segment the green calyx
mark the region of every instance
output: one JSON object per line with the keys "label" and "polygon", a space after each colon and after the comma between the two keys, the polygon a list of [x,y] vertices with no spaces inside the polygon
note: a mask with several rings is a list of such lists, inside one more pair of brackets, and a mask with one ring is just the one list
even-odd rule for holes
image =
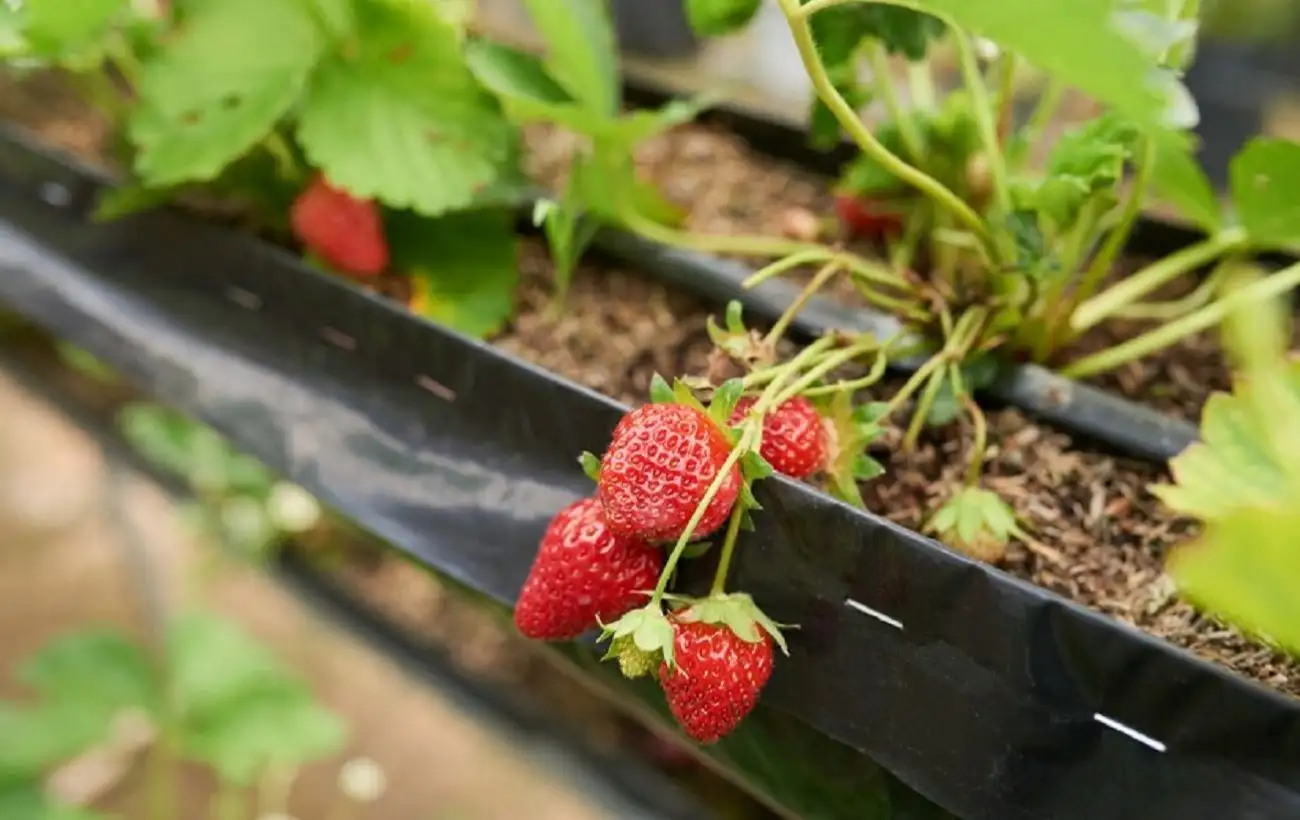
{"label": "green calyx", "polygon": [[[610,649],[605,658],[619,656],[622,669],[624,654],[634,650],[652,658],[660,658],[671,665],[673,661],[674,635],[673,628],[662,611],[657,601],[646,606],[629,612],[609,625],[602,624],[601,640],[612,639]],[[640,662],[628,661],[635,664]]]}
{"label": "green calyx", "polygon": [[765,614],[747,593],[717,593],[704,598],[694,600],[674,614],[675,619],[684,623],[703,623],[724,625],[746,642],[755,643],[761,640],[761,631],[766,632],[779,647],[784,654],[788,655],[788,647],[781,632],[781,628],[794,628],[789,625],[775,623]]}
{"label": "green calyx", "polygon": [[995,562],[1002,558],[1012,538],[1026,538],[1011,506],[993,492],[976,487],[965,487],[953,495],[933,516],[926,524],[925,531],[934,535],[949,546],[982,561]]}

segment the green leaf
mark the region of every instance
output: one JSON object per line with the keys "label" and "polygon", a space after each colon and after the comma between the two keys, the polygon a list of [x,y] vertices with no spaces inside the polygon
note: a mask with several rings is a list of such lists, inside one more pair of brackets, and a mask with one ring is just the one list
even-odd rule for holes
{"label": "green leaf", "polygon": [[729,301],[726,307],[724,317],[725,324],[729,333],[741,335],[748,334],[748,330],[743,321],[743,305],[741,301],[733,299]]}
{"label": "green leaf", "polygon": [[[1020,209],[1007,215],[1005,224],[1014,244],[1015,252],[1014,269],[1038,280],[1057,270],[1056,261],[1052,254],[1036,211]],[[1068,207],[1062,203],[1055,203],[1051,198],[1044,198],[1038,207],[1047,211],[1050,219],[1056,208]],[[1055,187],[1049,189],[1050,196],[1059,196],[1064,194]],[[1038,195],[1044,194],[1041,187]]]}
{"label": "green leaf", "polygon": [[433,5],[437,13],[460,37],[464,37],[475,15],[476,0],[441,0]]}
{"label": "green leaf", "polygon": [[1053,148],[1048,161],[1048,174],[1053,175],[1071,176],[1083,179],[1093,185],[1115,182],[1122,178],[1125,163],[1131,158],[1140,132],[1129,119],[1113,114],[1105,114],[1067,132],[1059,138]]}
{"label": "green leaf", "polygon": [[18,666],[15,679],[34,690],[45,704],[75,704],[81,708],[92,708],[102,713],[107,721],[121,709],[132,707],[151,710],[159,704],[158,690],[150,660],[139,645],[120,634],[105,630],[89,630],[56,638]]}
{"label": "green leaf", "polygon": [[504,211],[494,210],[451,214],[431,220],[406,212],[392,213],[386,220],[392,262],[398,269],[409,271],[416,283],[418,312],[467,335],[482,337],[498,332],[513,313],[518,270],[512,215]]}
{"label": "green leaf", "polygon": [[24,36],[32,51],[44,57],[77,67],[92,68],[102,60],[107,36],[128,5],[129,0],[79,0],[73,3],[62,0],[24,0],[23,7],[25,14]]}
{"label": "green leaf", "polygon": [[[534,222],[543,226],[554,267],[557,300],[563,300],[566,296],[579,260],[595,237],[599,228],[599,223],[592,219],[585,218],[579,189],[580,171],[575,170],[567,179],[560,201],[538,200],[534,210]],[[572,159],[575,169],[585,161],[585,156],[576,153]]]}
{"label": "green leaf", "polygon": [[306,688],[288,681],[277,681],[251,688],[221,702],[218,707],[186,716],[179,738],[179,745],[183,754],[212,766],[223,778],[240,785],[250,785],[263,775],[268,766],[296,767],[333,754],[345,744],[347,728],[338,717],[316,703]]}
{"label": "green leaf", "polygon": [[408,208],[428,217],[473,205],[476,195],[503,174],[509,162],[515,134],[493,98],[483,90],[465,64],[455,32],[425,3],[368,3],[359,8],[357,47],[332,54],[318,66],[298,116],[298,138],[310,162],[321,169],[334,183],[358,197],[376,199],[393,208]]}
{"label": "green leaf", "polygon": [[1125,9],[1121,0],[1121,8],[1115,13],[1115,23],[1131,40],[1138,44],[1145,54],[1154,61],[1160,61],[1168,51],[1178,45],[1194,41],[1198,28],[1197,22],[1190,20],[1170,19],[1162,5],[1158,7],[1154,5],[1143,8],[1142,0],[1129,3]]}
{"label": "green leaf", "polygon": [[657,371],[652,377],[649,388],[649,394],[652,402],[658,404],[673,403],[676,399],[673,388],[669,384]]}
{"label": "green leaf", "polygon": [[26,26],[26,7],[22,4],[3,2],[0,6],[0,59],[28,56],[30,47],[25,38],[24,33]]}
{"label": "green leaf", "polygon": [[472,39],[465,45],[465,57],[468,66],[480,83],[499,97],[529,101],[542,106],[569,106],[575,103],[574,99],[549,73],[539,58],[530,53],[488,40]]}
{"label": "green leaf", "polygon": [[707,415],[707,410],[694,393],[689,384],[681,379],[674,379],[672,386],[673,396],[673,400],[677,403],[696,409],[698,411]]}
{"label": "green leaf", "polygon": [[701,541],[688,544],[683,550],[682,558],[686,560],[691,560],[699,558],[707,554],[713,548],[713,542],[709,541]]}
{"label": "green leaf", "polygon": [[1193,153],[1191,139],[1184,133],[1167,129],[1159,129],[1147,134],[1148,138],[1154,140],[1155,150],[1154,163],[1150,173],[1152,186],[1157,196],[1167,201],[1177,209],[1180,214],[1208,232],[1213,233],[1221,229],[1222,221],[1219,203],[1212,185]]}
{"label": "green leaf", "polygon": [[345,736],[340,721],[315,703],[304,686],[292,678],[274,657],[235,626],[221,618],[197,613],[184,615],[173,623],[168,637],[171,695],[177,714],[179,745],[183,754],[205,762],[236,783],[247,784],[270,764],[297,766],[337,750]]}
{"label": "green leaf", "polygon": [[716,104],[716,98],[710,94],[701,94],[691,98],[674,99],[655,110],[635,110],[617,119],[608,137],[613,143],[602,149],[627,154],[633,146],[675,127],[694,120],[700,113]]}
{"label": "green leaf", "polygon": [[858,487],[859,473],[866,480],[876,477],[884,472],[883,468],[875,470],[870,466],[881,467],[878,463],[866,456],[866,447],[877,439],[882,431],[878,423],[887,405],[880,403],[854,404],[850,392],[842,391],[834,394],[817,409],[833,426],[836,445],[826,469],[830,480],[828,489],[835,497],[859,507],[865,506]]}
{"label": "green leaf", "polygon": [[944,16],[976,35],[986,37],[1005,49],[1021,55],[1038,68],[1109,106],[1136,122],[1152,126],[1163,122],[1175,101],[1169,76],[1158,76],[1155,62],[1115,21],[1115,0],[1072,0],[1068,3],[1044,3],[1040,0],[914,0],[920,9]]}
{"label": "green leaf", "polygon": [[619,66],[615,38],[606,0],[524,0],[532,20],[547,46],[546,62],[553,77],[590,112],[610,117],[616,116],[620,106]]}
{"label": "green leaf", "polygon": [[161,187],[129,183],[101,190],[91,218],[98,222],[107,222],[137,213],[155,209],[167,204],[175,194],[175,189],[169,186]]}
{"label": "green leaf", "polygon": [[53,767],[79,754],[108,736],[111,725],[97,710],[79,708],[75,703],[19,707],[13,704],[0,703],[0,735],[6,742],[0,745],[0,789],[7,783],[37,778]]}
{"label": "green leaf", "polygon": [[[887,170],[867,154],[859,154],[845,167],[837,188],[855,196],[870,196],[891,195],[906,190],[906,186],[891,172]],[[880,143],[893,153],[897,154],[906,150],[898,126],[893,123],[887,123],[878,128],[875,135]]]}
{"label": "green leaf", "polygon": [[1048,161],[1048,176],[1039,185],[1033,196],[1036,208],[1052,222],[1059,236],[1074,227],[1085,207],[1091,205],[1094,213],[1106,211],[1118,201],[1118,186],[1123,178],[1126,163],[1132,158],[1139,133],[1130,121],[1113,114],[1106,114],[1062,136],[1054,147]]}
{"label": "green leaf", "polygon": [[1230,181],[1234,202],[1242,224],[1253,241],[1263,246],[1288,247],[1300,241],[1300,144],[1283,139],[1255,138],[1233,160],[1230,167]]}
{"label": "green leaf", "polygon": [[187,5],[184,25],[157,57],[144,65],[138,87],[141,102],[130,122],[130,136],[139,149],[135,162],[135,170],[148,185],[159,186],[213,179],[226,166],[262,140],[299,99],[326,43],[307,7],[299,0],[203,0]]}
{"label": "green leaf", "polygon": [[932,16],[910,8],[880,4],[859,3],[833,7],[814,15],[811,22],[814,38],[828,66],[844,64],[852,57],[863,39],[879,40],[889,53],[901,55],[914,62],[924,60],[931,42],[943,36],[945,29],[944,23]]}
{"label": "green leaf", "polygon": [[586,476],[594,482],[599,482],[601,467],[601,459],[589,451],[584,451],[580,457],[580,463]]}
{"label": "green leaf", "polygon": [[[324,29],[335,39],[340,39],[353,36],[356,32],[357,25],[356,0],[301,0],[309,6]],[[446,0],[440,0],[439,6],[445,4]]]}
{"label": "green leaf", "polygon": [[0,817],[10,820],[122,820],[116,815],[110,815],[78,807],[60,805],[47,795],[38,782],[25,782],[8,785],[0,785]]}
{"label": "green leaf", "polygon": [[101,383],[111,385],[119,382],[119,376],[113,369],[91,354],[83,349],[64,342],[57,342],[57,349],[58,354],[63,363],[84,376]]}
{"label": "green leaf", "polygon": [[1295,549],[1295,533],[1300,532],[1300,497],[1292,490],[1286,506],[1252,506],[1240,507],[1208,523],[1202,535],[1192,543],[1178,549],[1171,556],[1169,570],[1183,594],[1200,606],[1252,633],[1271,639],[1291,653],[1300,654],[1300,597],[1296,582],[1300,575],[1300,552]]}
{"label": "green leaf", "polygon": [[879,462],[863,453],[859,453],[854,460],[852,470],[852,478],[856,481],[866,481],[871,480],[884,474],[885,468]]}
{"label": "green leaf", "polygon": [[744,384],[741,378],[733,378],[725,381],[715,390],[709,406],[710,417],[721,426],[727,426],[733,412],[744,391]]}
{"label": "green leaf", "polygon": [[622,222],[626,211],[634,206],[631,199],[632,186],[635,181],[635,167],[631,158],[626,152],[611,150],[612,142],[598,141],[593,152],[574,159],[570,179],[573,197],[598,218],[604,221],[617,224]]}
{"label": "green leaf", "polygon": [[[1173,484],[1153,486],[1151,491],[1176,512],[1210,522],[1244,508],[1286,505],[1291,491],[1290,471],[1294,469],[1285,450],[1276,444],[1272,415],[1279,410],[1262,400],[1260,391],[1266,386],[1257,381],[1253,384],[1241,384],[1233,394],[1216,393],[1206,402],[1201,421],[1201,439],[1170,461]],[[1262,373],[1258,378],[1276,378],[1281,391],[1300,401],[1300,362],[1292,362],[1272,374]]]}
{"label": "green leaf", "polygon": [[24,707],[0,703],[0,762],[0,783],[35,777],[110,737],[119,713],[130,708],[155,713],[161,700],[153,668],[141,647],[120,635],[106,630],[90,630],[56,638],[19,665],[14,678],[37,694],[37,703]]}
{"label": "green leaf", "polygon": [[771,464],[757,451],[750,451],[741,458],[742,475],[747,482],[757,481],[771,476],[776,472]]}
{"label": "green leaf", "polygon": [[699,35],[706,37],[722,36],[734,33],[748,25],[754,18],[762,6],[762,0],[686,0],[685,7],[687,17],[692,29]]}
{"label": "green leaf", "polygon": [[248,692],[259,691],[287,680],[287,672],[274,656],[234,624],[221,617],[201,612],[180,614],[171,624],[168,635],[169,680],[173,704],[182,719],[221,710],[227,702],[238,699]]}

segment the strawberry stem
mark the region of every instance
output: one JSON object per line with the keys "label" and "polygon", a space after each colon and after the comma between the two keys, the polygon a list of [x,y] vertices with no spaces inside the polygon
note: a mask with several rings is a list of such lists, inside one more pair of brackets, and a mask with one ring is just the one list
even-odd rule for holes
{"label": "strawberry stem", "polygon": [[1218,323],[1232,311],[1245,305],[1273,299],[1300,285],[1300,264],[1295,264],[1241,289],[1230,292],[1215,302],[1121,344],[1076,361],[1061,370],[1061,375],[1076,379],[1094,375],[1118,367],[1167,347],[1190,335],[1205,330]]}
{"label": "strawberry stem", "polygon": [[[972,107],[980,137],[984,147],[998,208],[1003,214],[1011,212],[1011,197],[994,105],[990,98],[989,90],[980,71],[973,45],[969,36],[957,27],[949,24],[949,31],[956,49],[965,85],[973,103]],[[1005,67],[1011,72],[1015,67],[1009,56],[1003,58]],[[1009,81],[1006,96],[1011,98]]]}
{"label": "strawberry stem", "polygon": [[1092,298],[1077,298],[1077,306],[1070,318],[1071,331],[1078,335],[1098,324],[1119,310],[1137,301],[1164,285],[1192,271],[1225,255],[1243,249],[1249,242],[1245,230],[1239,227],[1230,227],[1218,234],[1153,263],[1131,275]]}
{"label": "strawberry stem", "polygon": [[881,422],[897,411],[918,389],[927,384],[932,376],[940,375],[934,371],[954,361],[960,361],[978,341],[987,315],[987,309],[980,307],[974,307],[961,315],[955,323],[944,347],[929,358],[892,397],[880,417]]}
{"label": "strawberry stem", "polygon": [[718,565],[715,572],[710,594],[714,596],[722,594],[725,590],[725,585],[743,517],[746,512],[741,504],[737,504],[733,509],[726,533]]}
{"label": "strawberry stem", "polygon": [[806,398],[840,392],[855,392],[876,383],[884,376],[888,363],[888,358],[883,349],[868,374],[857,379],[846,381],[839,381],[829,385],[809,388],[801,392]]}
{"label": "strawberry stem", "polygon": [[773,350],[797,315],[811,298],[835,276],[845,268],[841,259],[832,259],[823,266],[805,286],[797,297],[781,315],[765,337],[763,344]]}
{"label": "strawberry stem", "polygon": [[803,265],[825,261],[835,258],[835,254],[830,248],[818,247],[799,252],[773,262],[752,274],[742,282],[741,287],[745,289],[750,289],[766,281]]}
{"label": "strawberry stem", "polygon": [[1066,85],[1054,78],[1047,78],[1032,112],[1019,133],[1019,142],[1022,147],[1012,154],[1013,168],[1018,170],[1030,158],[1030,152],[1047,127],[1055,118],[1064,96]]}
{"label": "strawberry stem", "polygon": [[947,211],[976,237],[983,252],[991,259],[999,258],[999,248],[983,218],[943,183],[897,156],[878,140],[835,86],[822,62],[810,25],[810,16],[818,10],[837,5],[845,0],[817,0],[803,5],[799,0],[778,0],[805,68],[817,94],[862,151],[900,180],[925,194]]}
{"label": "strawberry stem", "polygon": [[971,417],[974,428],[974,438],[971,455],[966,474],[966,483],[968,487],[976,487],[979,483],[982,472],[987,448],[988,428],[986,416],[972,397],[967,394],[962,396],[962,401],[967,411]]}
{"label": "strawberry stem", "polygon": [[840,351],[827,357],[809,370],[799,380],[789,387],[780,391],[772,402],[772,406],[778,406],[783,402],[803,393],[828,372],[848,363],[862,354],[874,351],[878,352],[878,363],[885,358],[885,351],[889,345],[881,346],[872,336],[859,341]]}
{"label": "strawberry stem", "polygon": [[751,257],[785,257],[813,252],[823,252],[828,249],[823,245],[768,236],[727,235],[717,234],[696,234],[668,227],[643,216],[633,210],[628,209],[619,215],[627,228],[647,238],[670,246],[704,253],[727,254]]}
{"label": "strawberry stem", "polygon": [[873,82],[873,87],[879,95],[888,115],[895,123],[911,162],[921,162],[924,156],[924,142],[915,120],[904,108],[893,82],[894,74],[884,46],[878,39],[866,41],[865,48],[871,71]]}
{"label": "strawberry stem", "polygon": [[815,341],[789,361],[781,364],[755,371],[744,378],[743,384],[746,389],[753,389],[763,385],[770,385],[779,380],[786,380],[792,372],[801,369],[812,360],[824,353],[829,348],[834,346],[836,339],[833,335],[827,335]]}

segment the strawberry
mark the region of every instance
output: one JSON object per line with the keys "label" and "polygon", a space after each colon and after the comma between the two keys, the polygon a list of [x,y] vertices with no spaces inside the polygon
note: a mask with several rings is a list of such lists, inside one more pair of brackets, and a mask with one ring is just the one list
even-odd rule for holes
{"label": "strawberry", "polygon": [[566,640],[576,637],[599,622],[610,623],[646,601],[644,592],[655,587],[663,566],[662,550],[643,541],[614,534],[607,525],[600,502],[594,498],[585,498],[565,507],[551,521],[541,540],[540,547],[517,603],[514,619],[519,631],[527,637],[544,640]]}
{"label": "strawberry", "polygon": [[662,663],[659,670],[659,679],[672,714],[691,737],[702,744],[712,743],[729,734],[754,707],[771,674],[773,666],[773,641],[769,633],[758,629],[759,640],[751,643],[744,640],[725,624],[690,621],[677,616],[673,620],[675,667]]}
{"label": "strawberry", "polygon": [[361,277],[373,277],[384,271],[389,262],[388,247],[379,210],[372,201],[359,199],[332,185],[319,173],[291,206],[290,221],[293,234],[307,250],[319,256],[327,263],[344,273]]}
{"label": "strawberry", "polygon": [[837,193],[834,198],[835,210],[846,238],[855,238],[882,239],[902,232],[904,225],[901,215],[868,198],[856,196],[848,193]]}
{"label": "strawberry", "polygon": [[[733,449],[724,431],[696,408],[678,404],[647,404],[628,413],[618,424],[600,466],[598,492],[611,530],[622,535],[656,541],[666,541],[679,539]],[[717,530],[727,519],[739,493],[742,481],[740,469],[733,464],[691,536],[700,539]]]}
{"label": "strawberry", "polygon": [[[826,433],[822,418],[807,397],[797,396],[780,404],[764,418],[760,455],[779,473],[797,479],[804,479],[821,469],[826,462],[828,449]],[[729,423],[734,426],[744,419],[756,402],[756,398],[746,396],[737,402]]]}

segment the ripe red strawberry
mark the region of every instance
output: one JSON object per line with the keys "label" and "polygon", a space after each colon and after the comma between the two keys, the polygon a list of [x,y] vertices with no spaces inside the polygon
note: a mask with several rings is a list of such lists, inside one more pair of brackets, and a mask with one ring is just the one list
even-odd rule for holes
{"label": "ripe red strawberry", "polygon": [[[655,541],[675,540],[680,537],[733,448],[722,429],[696,408],[671,403],[645,405],[628,413],[619,423],[601,463],[598,491],[610,528],[618,534]],[[718,529],[727,519],[739,493],[742,480],[739,468],[733,464],[691,537],[702,538]]]}
{"label": "ripe red strawberry", "polygon": [[660,682],[672,714],[689,735],[700,743],[712,743],[729,734],[754,707],[771,674],[773,666],[772,638],[766,631],[759,629],[760,641],[752,643],[745,641],[725,625],[673,619],[675,668],[670,669],[666,663],[661,664],[659,672]]}
{"label": "ripe red strawberry", "polygon": [[[810,401],[802,396],[796,396],[779,405],[765,416],[760,454],[778,473],[798,479],[805,479],[823,467],[827,457],[827,437],[822,418]],[[755,404],[756,398],[746,396],[737,402],[729,423],[733,425],[739,423]]]}
{"label": "ripe red strawberry", "polygon": [[333,187],[322,175],[317,175],[291,206],[290,221],[293,234],[306,248],[343,273],[363,277],[377,276],[389,265],[389,251],[379,210],[372,201],[359,199],[340,189]]}
{"label": "ripe red strawberry", "polygon": [[617,536],[608,529],[599,500],[587,497],[562,509],[549,524],[515,609],[514,620],[520,632],[527,637],[544,640],[566,640],[576,637],[601,622],[610,623],[648,600],[643,593],[655,587],[664,563],[662,550],[643,541]]}
{"label": "ripe red strawberry", "polygon": [[865,197],[857,197],[848,193],[837,193],[835,197],[835,209],[846,238],[857,238],[880,239],[900,233],[903,229],[904,223],[901,215]]}

